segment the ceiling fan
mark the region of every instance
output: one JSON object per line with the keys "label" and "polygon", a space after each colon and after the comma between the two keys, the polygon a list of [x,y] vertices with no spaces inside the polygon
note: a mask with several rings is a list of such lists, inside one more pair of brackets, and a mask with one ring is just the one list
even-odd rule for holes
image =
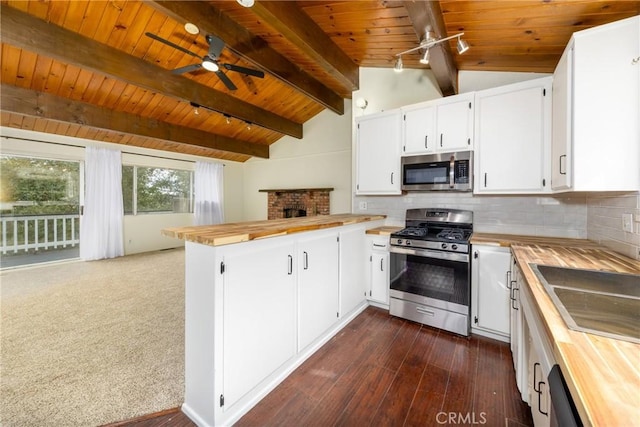
{"label": "ceiling fan", "polygon": [[221,69],[221,66],[227,70],[245,74],[260,78],[264,78],[264,72],[258,70],[227,63],[219,63],[220,54],[225,45],[224,41],[217,37],[212,35],[206,35],[206,40],[209,46],[208,53],[203,57],[184,48],[170,41],[148,32],[144,35],[197,58],[201,59],[201,63],[193,64],[178,68],[172,71],[173,74],[180,74],[193,71],[202,68],[215,73],[229,90],[236,90],[237,88]]}

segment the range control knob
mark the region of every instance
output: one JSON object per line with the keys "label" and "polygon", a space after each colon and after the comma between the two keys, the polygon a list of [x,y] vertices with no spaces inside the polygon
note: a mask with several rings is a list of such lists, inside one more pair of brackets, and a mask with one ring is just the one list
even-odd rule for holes
{"label": "range control knob", "polygon": [[457,250],[458,248],[459,247],[455,244],[454,244],[450,247],[454,250]]}
{"label": "range control knob", "polygon": [[411,245],[411,241],[410,240],[406,240],[406,246],[410,246]]}
{"label": "range control knob", "polygon": [[402,244],[402,239],[398,239],[397,242],[398,245]]}
{"label": "range control knob", "polygon": [[448,246],[446,243],[442,243],[441,246],[442,249],[447,249],[447,245]]}

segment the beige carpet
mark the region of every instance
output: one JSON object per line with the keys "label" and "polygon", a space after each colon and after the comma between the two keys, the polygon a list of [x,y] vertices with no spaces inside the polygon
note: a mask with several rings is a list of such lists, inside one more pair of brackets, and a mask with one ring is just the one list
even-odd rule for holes
{"label": "beige carpet", "polygon": [[24,270],[5,271],[1,274],[0,325],[0,426],[93,426],[121,420],[178,406],[183,402],[184,386],[184,250],[178,249],[100,261],[68,263]]}

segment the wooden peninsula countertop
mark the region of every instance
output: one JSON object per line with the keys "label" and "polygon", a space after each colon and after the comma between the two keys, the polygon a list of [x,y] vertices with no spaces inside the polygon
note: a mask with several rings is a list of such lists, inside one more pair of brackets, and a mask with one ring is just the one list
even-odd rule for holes
{"label": "wooden peninsula countertop", "polygon": [[497,235],[474,233],[471,243],[510,246],[521,269],[528,287],[522,290],[533,303],[533,308],[537,310],[552,345],[555,361],[559,364],[584,425],[601,426],[625,426],[640,425],[640,344],[569,330],[543,286],[529,265],[536,264],[640,274],[640,262],[618,254],[591,241],[579,239],[564,239],[524,236]]}
{"label": "wooden peninsula countertop", "polygon": [[172,228],[163,229],[162,234],[166,236],[192,242],[213,246],[218,246],[237,243],[259,239],[287,235],[300,232],[317,230],[385,219],[386,215],[333,214],[335,215],[323,215],[272,220],[255,221]]}

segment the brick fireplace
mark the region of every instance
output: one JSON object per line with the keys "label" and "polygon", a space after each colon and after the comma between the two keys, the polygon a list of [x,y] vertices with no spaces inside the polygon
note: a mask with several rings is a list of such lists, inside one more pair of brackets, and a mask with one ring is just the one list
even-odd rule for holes
{"label": "brick fireplace", "polygon": [[334,188],[307,188],[305,189],[262,189],[258,191],[268,193],[268,220],[295,217],[322,215],[330,215],[330,199],[329,194]]}

